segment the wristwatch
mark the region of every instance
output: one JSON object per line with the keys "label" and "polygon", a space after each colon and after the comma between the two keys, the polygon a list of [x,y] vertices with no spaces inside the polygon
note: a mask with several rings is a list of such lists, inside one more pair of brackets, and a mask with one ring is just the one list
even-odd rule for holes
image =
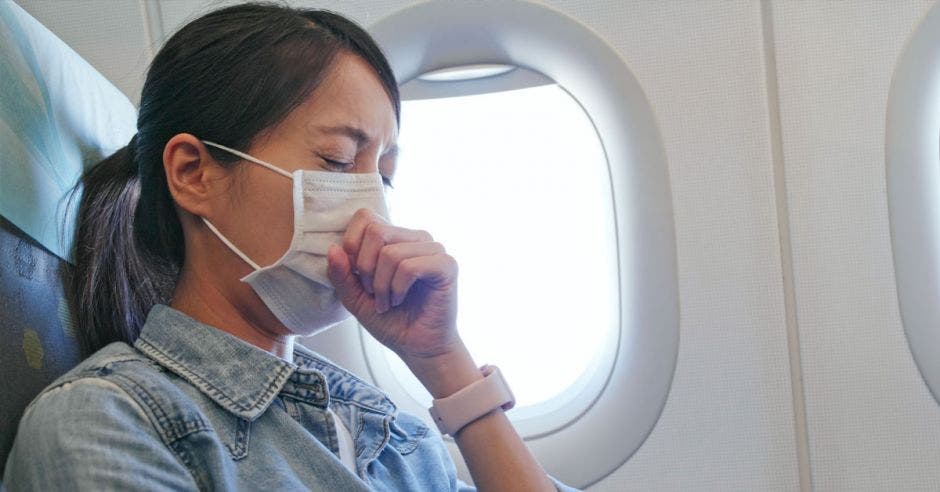
{"label": "wristwatch", "polygon": [[515,398],[498,368],[494,366],[486,365],[480,368],[484,378],[476,381],[447,397],[440,399],[434,399],[429,412],[441,433],[453,436],[466,425],[498,408],[509,411],[515,404]]}

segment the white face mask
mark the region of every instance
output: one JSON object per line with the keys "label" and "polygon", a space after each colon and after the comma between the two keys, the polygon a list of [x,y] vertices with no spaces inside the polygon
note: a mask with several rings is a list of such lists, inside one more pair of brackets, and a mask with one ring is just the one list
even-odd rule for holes
{"label": "white face mask", "polygon": [[273,165],[236,150],[204,140],[203,143],[229,152],[243,159],[256,163],[293,180],[294,231],[290,245],[284,255],[274,263],[262,268],[248,257],[226,238],[206,219],[202,219],[209,229],[225,244],[256,270],[240,280],[249,284],[277,318],[294,333],[300,335],[312,335],[350,317],[350,313],[342,306],[327,275],[327,252],[331,244],[340,244],[343,235],[356,210],[366,208],[387,219],[388,215],[382,179],[378,173],[343,173],[320,171],[298,170],[291,174]]}

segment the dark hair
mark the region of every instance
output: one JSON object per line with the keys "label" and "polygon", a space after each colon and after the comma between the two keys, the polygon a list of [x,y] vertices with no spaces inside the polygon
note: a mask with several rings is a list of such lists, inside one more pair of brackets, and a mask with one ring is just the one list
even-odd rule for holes
{"label": "dark hair", "polygon": [[[86,171],[81,178],[83,193],[79,207],[75,247],[75,269],[69,283],[83,352],[87,355],[114,341],[134,342],[152,305],[170,301],[184,257],[183,232],[165,178],[162,156],[167,141],[176,134],[189,133],[245,152],[257,134],[281,121],[304,101],[328,74],[338,53],[348,52],[363,58],[375,71],[386,90],[399,120],[400,102],[397,84],[386,57],[364,29],[340,15],[326,10],[300,9],[273,3],[251,3],[219,9],[190,22],[169,39],[151,63],[141,95],[137,132],[128,145]],[[214,149],[208,149],[216,159],[227,166],[239,160]]]}

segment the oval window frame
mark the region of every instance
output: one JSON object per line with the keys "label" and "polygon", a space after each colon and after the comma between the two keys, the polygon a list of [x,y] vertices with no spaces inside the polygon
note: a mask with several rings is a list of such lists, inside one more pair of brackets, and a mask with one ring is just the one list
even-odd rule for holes
{"label": "oval window frame", "polygon": [[[525,439],[529,440],[551,434],[579,418],[597,399],[603,391],[611,377],[619,340],[620,313],[619,304],[610,306],[612,322],[604,338],[604,345],[593,357],[573,383],[555,398],[524,407],[517,406],[508,414],[517,432]],[[543,75],[521,67],[515,67],[511,73],[516,76],[499,75],[492,77],[455,82],[420,83],[414,88],[415,79],[402,83],[402,88],[409,87],[409,99],[429,99],[480,94],[523,89],[545,85],[554,85],[567,97],[580,108],[586,117],[603,155],[603,146],[592,122],[578,101],[562,87]],[[425,414],[427,406],[422,399],[417,398],[413,388],[421,384],[411,377],[411,382],[402,382],[394,373],[391,365],[387,360],[391,353],[363,330],[361,339],[372,379],[392,396],[399,406],[410,413]],[[616,258],[617,243],[616,228],[611,233]],[[612,200],[609,212],[612,217],[617,217]],[[612,281],[619,286],[621,276],[615,274]],[[608,167],[605,155],[604,170]]]}
{"label": "oval window frame", "polygon": [[[543,5],[514,1],[481,3],[434,1],[408,7],[378,21],[368,29],[383,49],[399,81],[404,83],[422,74],[444,68],[485,63],[520,66],[546,75],[568,91],[582,106],[594,124],[607,155],[615,210],[620,286],[620,332],[611,374],[600,395],[578,419],[549,434],[527,439],[528,446],[548,472],[564,482],[584,488],[606,477],[629,459],[651,433],[665,405],[676,366],[679,338],[679,304],[675,233],[668,170],[657,123],[642,88],[617,51],[587,27],[560,12]],[[591,452],[592,460],[571,461],[572,452]],[[372,377],[378,382],[369,354],[364,354]],[[425,410],[417,415],[429,419]],[[623,424],[627,415],[632,426]]]}
{"label": "oval window frame", "polygon": [[909,347],[921,375],[936,401],[940,402],[940,307],[940,295],[940,5],[931,8],[912,35],[898,60],[893,75],[886,108],[885,147],[887,192],[891,238],[898,300],[902,322]]}

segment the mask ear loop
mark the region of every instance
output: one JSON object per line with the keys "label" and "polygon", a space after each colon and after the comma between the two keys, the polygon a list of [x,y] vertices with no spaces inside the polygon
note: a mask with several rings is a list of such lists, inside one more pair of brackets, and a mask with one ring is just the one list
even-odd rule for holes
{"label": "mask ear loop", "polygon": [[261,270],[260,266],[254,262],[241,251],[223,235],[219,232],[217,228],[211,224],[208,220],[203,217],[200,217],[207,227],[228,247],[255,270]]}
{"label": "mask ear loop", "polygon": [[[291,174],[271,164],[234,149],[209,141],[201,140],[204,144],[212,146],[228,152],[241,158],[260,165],[269,169],[290,179],[294,179]],[[228,247],[256,271],[263,269],[241,251],[204,217],[200,217],[207,227]]]}
{"label": "mask ear loop", "polygon": [[271,164],[234,149],[209,141],[202,140],[203,143],[226,151],[243,159],[260,165],[269,169],[290,179],[293,179],[292,174],[277,167]]}

